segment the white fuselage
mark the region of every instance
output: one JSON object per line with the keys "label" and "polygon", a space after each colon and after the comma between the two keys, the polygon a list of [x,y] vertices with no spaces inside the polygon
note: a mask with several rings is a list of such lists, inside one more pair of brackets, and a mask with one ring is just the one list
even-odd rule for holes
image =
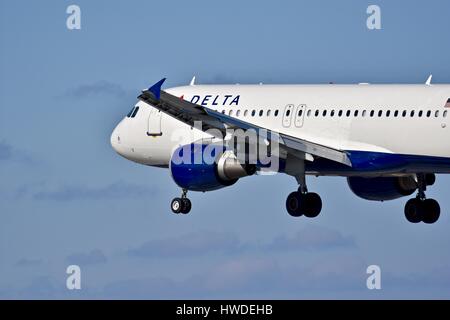
{"label": "white fuselage", "polygon": [[[174,95],[261,127],[339,150],[376,152],[405,155],[450,158],[450,108],[444,106],[450,97],[450,85],[375,85],[361,84],[359,85],[197,85],[172,88],[165,91]],[[169,163],[173,150],[182,145],[210,136],[177,120],[141,101],[137,103],[139,109],[134,118],[124,118],[116,128],[111,137],[111,142],[116,151],[128,159],[142,164],[166,167]]]}

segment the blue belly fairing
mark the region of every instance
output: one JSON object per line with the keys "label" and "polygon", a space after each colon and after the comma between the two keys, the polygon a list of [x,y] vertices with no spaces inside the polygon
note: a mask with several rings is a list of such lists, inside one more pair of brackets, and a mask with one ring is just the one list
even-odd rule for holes
{"label": "blue belly fairing", "polygon": [[[323,158],[319,158],[311,162],[306,160],[305,166],[306,172],[310,174],[327,175],[367,175],[405,173],[450,173],[450,158],[444,157],[414,155],[396,154],[362,151],[346,151],[352,163],[352,167]],[[285,161],[280,159],[280,172],[284,172],[285,166]]]}

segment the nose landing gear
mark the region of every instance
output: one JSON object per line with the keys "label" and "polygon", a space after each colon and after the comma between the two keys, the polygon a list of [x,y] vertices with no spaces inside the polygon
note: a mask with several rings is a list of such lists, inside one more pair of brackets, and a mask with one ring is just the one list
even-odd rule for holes
{"label": "nose landing gear", "polygon": [[188,214],[190,211],[192,207],[191,201],[187,198],[187,190],[183,188],[181,198],[174,198],[171,203],[171,209],[173,213],[177,214],[181,213],[184,214]]}

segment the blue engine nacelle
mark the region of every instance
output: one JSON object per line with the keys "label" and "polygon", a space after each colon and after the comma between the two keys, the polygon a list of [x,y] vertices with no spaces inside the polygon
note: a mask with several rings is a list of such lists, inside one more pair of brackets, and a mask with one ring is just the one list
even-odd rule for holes
{"label": "blue engine nacelle", "polygon": [[359,197],[367,200],[380,201],[391,200],[410,195],[417,189],[417,184],[414,178],[409,176],[404,177],[376,177],[372,178],[360,177],[347,177],[348,184],[353,193]]}
{"label": "blue engine nacelle", "polygon": [[237,182],[239,178],[254,174],[257,166],[240,163],[232,151],[225,149],[222,145],[206,144],[190,144],[177,148],[173,153],[170,164],[170,170],[173,179],[179,187],[193,191],[211,191],[223,188],[232,185]]}

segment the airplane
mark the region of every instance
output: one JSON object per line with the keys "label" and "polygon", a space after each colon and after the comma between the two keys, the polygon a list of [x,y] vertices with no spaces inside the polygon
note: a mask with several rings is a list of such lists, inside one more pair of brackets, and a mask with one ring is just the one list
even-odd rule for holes
{"label": "airplane", "polygon": [[[431,75],[425,84],[295,84],[283,85],[261,84],[197,85],[194,77],[189,85],[161,90],[165,78],[141,92],[135,105],[113,130],[110,140],[113,149],[122,157],[140,164],[169,169],[172,179],[181,189],[181,196],[173,199],[170,206],[174,213],[188,214],[193,206],[187,196],[188,191],[211,191],[230,186],[244,177],[271,172],[286,174],[295,178],[299,188],[287,196],[286,209],[291,216],[313,218],[318,216],[322,209],[321,196],[307,189],[306,176],[337,176],[346,178],[351,191],[358,197],[373,201],[385,201],[415,195],[406,202],[403,213],[409,222],[432,224],[438,220],[441,212],[439,203],[425,195],[427,188],[435,183],[436,174],[450,174],[450,84],[431,84]],[[250,149],[258,152],[258,160],[251,156]],[[245,138],[239,140],[233,133],[240,132]],[[245,135],[255,133],[258,139],[251,139]],[[263,162],[269,158],[271,163]]]}

